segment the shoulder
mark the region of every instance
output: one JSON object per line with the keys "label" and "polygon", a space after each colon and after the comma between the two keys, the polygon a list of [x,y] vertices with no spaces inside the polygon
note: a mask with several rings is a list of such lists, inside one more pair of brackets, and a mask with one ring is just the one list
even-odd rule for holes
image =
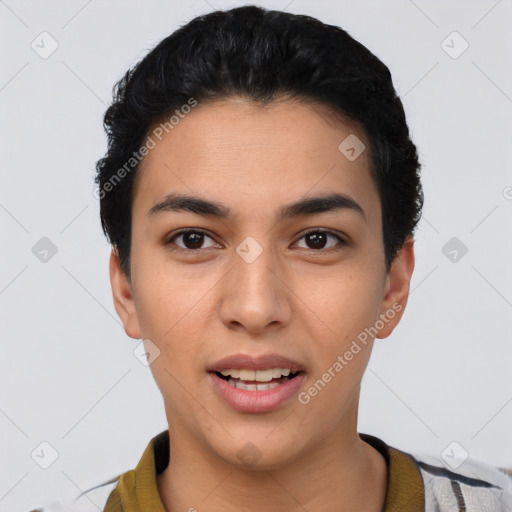
{"label": "shoulder", "polygon": [[103,511],[110,495],[115,488],[121,475],[110,480],[99,483],[93,487],[79,494],[73,499],[64,501],[56,499],[46,501],[42,503],[36,508],[28,512],[94,512]]}
{"label": "shoulder", "polygon": [[463,511],[470,512],[490,511],[503,512],[512,510],[512,468],[502,468],[493,466],[476,459],[469,458],[463,461],[455,459],[449,460],[449,464],[431,455],[415,453],[417,454],[409,454],[415,461],[419,469],[424,482],[425,502],[425,512]]}
{"label": "shoulder", "polygon": [[111,512],[122,510],[120,488],[124,493],[124,499],[132,499],[136,494],[137,485],[147,489],[148,485],[153,491],[157,501],[159,498],[154,474],[161,472],[167,466],[169,459],[169,434],[167,429],[151,439],[136,467],[120,474],[109,480],[101,482],[75,496],[70,500],[65,502],[54,500],[43,503],[37,508],[26,512]]}

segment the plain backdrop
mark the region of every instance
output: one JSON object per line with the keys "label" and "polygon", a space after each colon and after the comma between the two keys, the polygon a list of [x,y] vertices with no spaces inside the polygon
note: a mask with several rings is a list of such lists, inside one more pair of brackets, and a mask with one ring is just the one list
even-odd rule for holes
{"label": "plain backdrop", "polygon": [[[110,101],[112,85],[156,43],[196,15],[244,4],[219,0],[177,1],[28,1],[0,0],[0,127],[1,153],[0,224],[1,228],[0,313],[2,352],[0,359],[0,511],[27,511],[49,496],[67,499],[136,465],[150,439],[167,427],[161,395],[148,369],[132,353],[140,342],[127,337],[113,307],[108,271],[109,247],[100,229],[98,200],[93,195],[94,165],[107,149],[101,118]],[[277,0],[256,3],[269,8],[310,15],[345,29],[388,65],[405,107],[412,136],[420,152],[425,200],[424,213],[416,235],[416,264],[407,311],[391,337],[377,342],[362,384],[359,431],[376,435],[391,445],[413,453],[440,455],[454,441],[473,457],[495,465],[512,466],[512,267],[512,72],[509,64],[512,51],[512,4],[511,0],[453,1],[400,0],[392,1]],[[48,463],[54,451],[57,459],[45,470],[36,454],[44,454]]]}

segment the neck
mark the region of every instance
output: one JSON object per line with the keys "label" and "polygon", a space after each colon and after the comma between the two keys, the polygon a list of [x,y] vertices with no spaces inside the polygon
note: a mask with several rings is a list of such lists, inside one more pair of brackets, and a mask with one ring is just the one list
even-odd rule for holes
{"label": "neck", "polygon": [[170,446],[171,460],[165,471],[157,477],[158,488],[163,504],[168,512],[206,510],[210,512],[261,511],[276,512],[284,510],[291,512],[339,510],[354,512],[382,512],[387,489],[387,469],[385,460],[381,454],[368,444],[361,440],[354,429],[353,436],[339,430],[333,432],[329,439],[323,439],[320,445],[314,447],[307,453],[299,453],[294,461],[282,468],[267,471],[243,469],[208,454],[203,450],[195,448],[181,439],[174,439]]}

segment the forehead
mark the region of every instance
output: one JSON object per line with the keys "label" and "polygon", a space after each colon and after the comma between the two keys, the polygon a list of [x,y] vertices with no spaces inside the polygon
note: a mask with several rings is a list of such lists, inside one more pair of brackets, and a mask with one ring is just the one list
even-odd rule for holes
{"label": "forehead", "polygon": [[171,193],[177,193],[208,198],[228,207],[231,215],[239,218],[254,215],[263,209],[269,213],[274,207],[276,212],[285,204],[290,204],[301,198],[336,193],[345,194],[361,205],[371,221],[374,216],[379,214],[380,203],[375,185],[371,177],[368,151],[364,150],[356,159],[347,159],[347,154],[340,150],[340,144],[355,137],[368,148],[364,133],[353,124],[343,123],[315,105],[294,101],[276,102],[263,106],[241,98],[233,98],[220,101],[199,104],[170,128],[155,131],[157,124],[148,133],[155,143],[139,167],[133,207],[134,214],[147,216],[152,207]]}

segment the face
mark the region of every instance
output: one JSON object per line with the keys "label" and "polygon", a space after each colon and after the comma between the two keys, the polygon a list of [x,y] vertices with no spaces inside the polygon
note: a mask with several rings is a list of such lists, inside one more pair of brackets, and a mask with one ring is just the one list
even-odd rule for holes
{"label": "face", "polygon": [[[184,443],[230,464],[245,464],[249,458],[263,468],[276,468],[333,445],[331,440],[355,437],[360,384],[375,337],[385,338],[392,332],[404,310],[414,263],[412,241],[404,246],[388,274],[385,269],[380,198],[370,173],[370,162],[367,149],[354,159],[354,151],[338,149],[347,136],[356,137],[368,147],[364,134],[353,126],[336,121],[306,103],[279,102],[260,108],[246,100],[230,99],[197,106],[164,136],[142,161],[135,192],[132,214],[131,283],[122,273],[113,251],[110,267],[115,306],[130,337],[144,339],[151,358],[157,355],[150,367],[163,397],[173,444]],[[177,201],[182,194],[204,202]]]}

